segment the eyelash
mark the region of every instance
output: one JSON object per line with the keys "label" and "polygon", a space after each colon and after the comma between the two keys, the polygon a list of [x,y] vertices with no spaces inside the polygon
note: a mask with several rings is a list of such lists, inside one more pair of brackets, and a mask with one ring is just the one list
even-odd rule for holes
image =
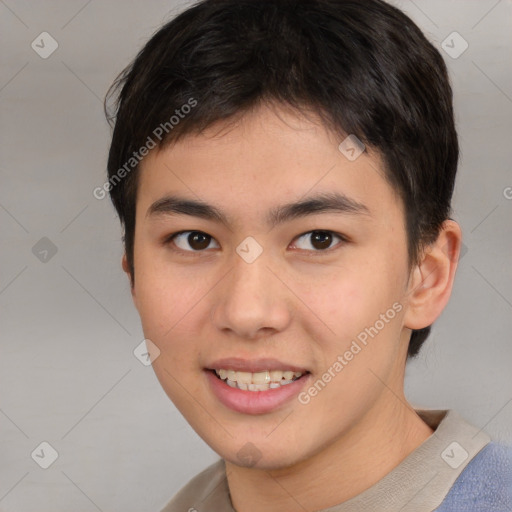
{"label": "eyelash", "polygon": [[[170,247],[172,251],[192,256],[193,255],[206,252],[206,249],[200,250],[184,250],[176,247],[174,243],[174,239],[178,236],[187,233],[197,233],[204,235],[212,240],[216,240],[211,236],[204,232],[196,230],[184,230],[172,234],[165,238],[163,242],[164,245],[169,246],[174,245],[174,247]],[[340,246],[348,242],[348,238],[341,234],[333,231],[316,229],[318,230],[311,230],[296,236],[293,240],[297,240],[307,235],[310,235],[314,233],[324,233],[333,235],[342,241],[336,245],[323,250],[301,250],[311,254],[319,253],[319,254],[331,252]]]}

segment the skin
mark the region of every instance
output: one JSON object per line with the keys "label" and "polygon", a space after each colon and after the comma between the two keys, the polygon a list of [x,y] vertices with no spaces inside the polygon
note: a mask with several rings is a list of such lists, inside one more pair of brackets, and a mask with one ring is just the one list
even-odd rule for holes
{"label": "skin", "polygon": [[[142,163],[138,192],[134,251],[135,283],[131,294],[141,318],[144,334],[162,351],[152,365],[164,390],[196,432],[225,460],[232,503],[237,512],[316,510],[339,504],[371,487],[433,433],[406,401],[403,384],[408,341],[411,331],[434,323],[450,297],[461,241],[460,227],[453,221],[446,221],[437,241],[423,254],[420,264],[409,269],[403,205],[384,177],[380,155],[367,150],[352,163],[337,148],[343,138],[328,131],[320,122],[279,105],[264,105],[245,114],[236,124],[218,123],[199,135],[191,135],[164,149],[153,150]],[[273,412],[256,415],[238,413],[222,405],[210,390],[202,368],[217,358],[235,356],[246,358],[273,357],[311,370],[313,383],[346,351],[359,333],[373,324],[396,302],[403,308],[306,406],[295,399]],[[268,209],[318,193],[337,191],[367,206],[369,215],[326,212],[295,219],[270,229],[264,220]],[[230,225],[186,215],[147,217],[146,212],[153,202],[170,193],[213,204],[230,218]],[[175,245],[163,243],[166,237],[182,230],[200,231],[213,237],[202,253],[187,244],[187,234]],[[263,247],[263,253],[249,265],[234,250],[249,235]],[[335,237],[323,252],[305,232],[324,230],[345,235],[346,243]],[[249,441],[260,454],[255,466],[243,462],[236,454]],[[123,269],[128,272],[128,264],[123,256]]]}

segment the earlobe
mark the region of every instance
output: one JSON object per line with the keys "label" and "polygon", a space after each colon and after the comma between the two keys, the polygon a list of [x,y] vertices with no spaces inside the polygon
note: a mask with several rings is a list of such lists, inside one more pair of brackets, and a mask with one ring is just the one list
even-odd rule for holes
{"label": "earlobe", "polygon": [[122,257],[122,261],[121,262],[123,271],[129,274],[129,268],[127,260],[126,253],[124,253]]}
{"label": "earlobe", "polygon": [[135,296],[135,291],[133,286],[132,285],[132,281],[131,274],[126,255],[126,254],[127,253],[123,254],[122,260],[121,262],[123,271],[126,273],[129,279],[130,283],[130,287],[133,300],[135,301],[136,297]]}
{"label": "earlobe", "polygon": [[407,293],[407,311],[404,318],[404,326],[412,329],[420,329],[431,325],[439,316],[449,300],[453,286],[460,251],[462,235],[460,227],[455,221],[447,220],[443,224],[437,240],[425,250],[420,263],[413,269]]}

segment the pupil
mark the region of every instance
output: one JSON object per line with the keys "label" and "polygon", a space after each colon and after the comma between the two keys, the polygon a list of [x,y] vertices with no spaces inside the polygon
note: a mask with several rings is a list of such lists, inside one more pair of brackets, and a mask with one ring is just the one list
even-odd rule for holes
{"label": "pupil", "polygon": [[332,241],[332,237],[330,233],[319,231],[315,231],[312,236],[312,244],[315,248],[320,249],[324,249],[329,247]]}
{"label": "pupil", "polygon": [[[332,237],[330,233],[321,231],[314,231],[312,237],[312,244],[315,248],[320,249],[325,249],[329,247],[332,241]],[[209,236],[199,232],[193,232],[189,235],[188,240],[190,246],[196,249],[205,249],[209,244]]]}
{"label": "pupil", "polygon": [[204,233],[197,232],[193,232],[189,235],[188,240],[190,246],[196,249],[202,249],[206,248],[209,244],[208,236],[203,234]]}

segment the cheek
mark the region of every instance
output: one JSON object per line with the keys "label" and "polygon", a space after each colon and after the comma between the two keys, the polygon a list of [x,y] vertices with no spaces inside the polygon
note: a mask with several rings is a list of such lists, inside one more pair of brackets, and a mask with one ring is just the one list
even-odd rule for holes
{"label": "cheek", "polygon": [[401,327],[400,304],[401,298],[396,276],[389,267],[385,268],[379,267],[379,263],[375,261],[370,265],[357,267],[353,266],[350,271],[344,271],[316,281],[315,286],[309,285],[303,289],[304,302],[315,315],[311,316],[323,322],[311,324],[311,335],[322,345],[321,349],[324,354],[325,364],[334,361],[338,355],[342,354],[352,346],[353,341],[357,341],[362,349],[356,358],[365,363],[376,360],[384,361],[396,352]]}
{"label": "cheek", "polygon": [[152,363],[153,369],[165,392],[180,410],[187,410],[190,406],[190,395],[198,393],[199,385],[198,376],[199,342],[200,336],[195,332],[198,328],[198,319],[201,304],[198,297],[201,291],[190,285],[186,286],[184,279],[177,274],[168,275],[155,272],[144,272],[136,285],[139,313],[145,338],[150,340],[159,348],[160,354]]}
{"label": "cheek", "polygon": [[198,284],[196,280],[190,278],[178,269],[170,269],[154,258],[147,259],[139,258],[139,270],[136,274],[136,296],[137,306],[145,336],[153,341],[163,350],[171,347],[175,354],[191,344],[173,343],[184,336],[184,330],[189,334],[195,316],[200,307],[200,297],[205,293]]}
{"label": "cheek", "polygon": [[354,331],[365,327],[369,320],[376,320],[381,308],[388,302],[391,295],[387,284],[378,280],[379,272],[370,273],[368,269],[353,268],[349,271],[344,270],[339,273],[334,272],[320,280],[316,279],[314,285],[308,285],[304,290],[305,302],[338,335],[352,335]]}

